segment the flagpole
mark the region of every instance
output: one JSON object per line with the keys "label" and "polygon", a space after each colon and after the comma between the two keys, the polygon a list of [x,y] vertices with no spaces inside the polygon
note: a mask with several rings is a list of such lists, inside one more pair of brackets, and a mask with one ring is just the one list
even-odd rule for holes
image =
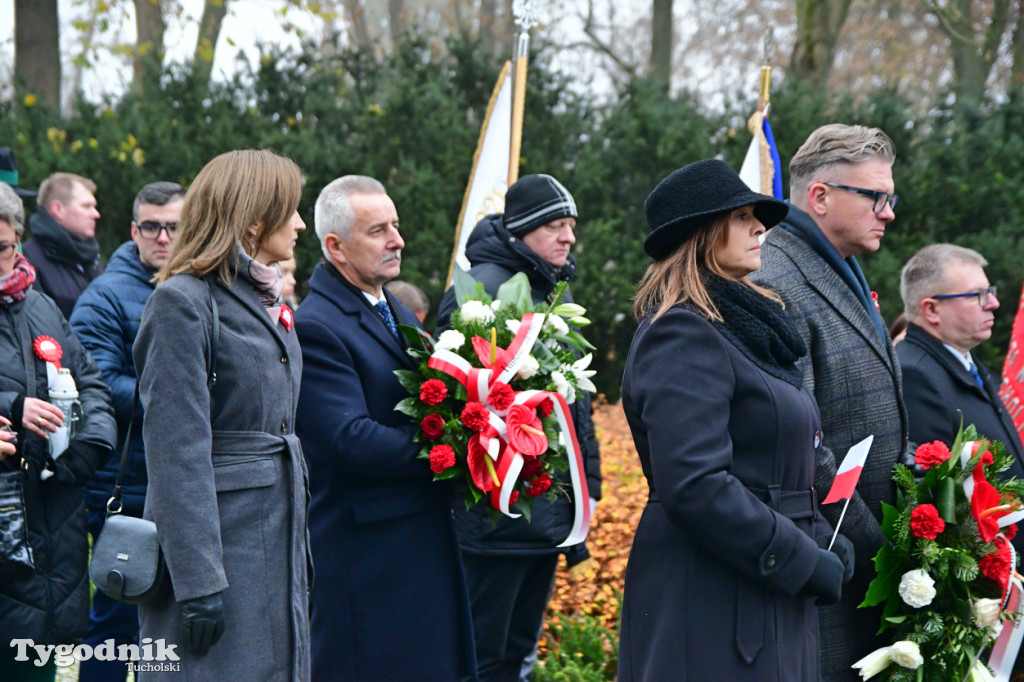
{"label": "flagpole", "polygon": [[829,544],[827,550],[830,551],[838,535],[840,527],[844,518],[850,502],[851,498],[847,498],[835,528],[833,535]]}
{"label": "flagpole", "polygon": [[521,149],[529,49],[529,30],[537,24],[536,15],[532,0],[515,0],[513,7],[514,20],[520,31],[517,37],[514,51],[513,88],[509,165],[508,172],[508,185],[511,186],[518,178]]}

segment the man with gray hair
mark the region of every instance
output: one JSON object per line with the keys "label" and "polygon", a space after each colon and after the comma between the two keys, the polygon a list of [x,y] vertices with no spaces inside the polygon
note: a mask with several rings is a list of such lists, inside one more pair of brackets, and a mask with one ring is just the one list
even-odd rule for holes
{"label": "man with gray hair", "polygon": [[295,314],[296,330],[302,346],[303,370],[296,425],[309,468],[309,531],[316,578],[312,594],[312,674],[314,679],[387,680],[458,680],[474,677],[476,667],[468,596],[452,518],[452,492],[447,484],[435,483],[427,463],[417,458],[421,445],[412,441],[419,427],[393,407],[408,395],[393,373],[398,369],[417,369],[396,324],[420,326],[414,314],[382,286],[399,275],[403,244],[396,207],[379,181],[363,176],[345,176],[326,185],[315,204],[315,227],[327,261],[316,266],[309,281],[309,294]]}
{"label": "man with gray hair", "polygon": [[[1015,460],[1007,474],[1024,480],[1024,452],[1019,435],[999,394],[1000,379],[987,370],[972,354],[973,349],[990,338],[995,312],[1000,306],[995,289],[985,275],[986,258],[974,250],[950,244],[934,244],[920,249],[905,265],[901,273],[900,290],[908,320],[906,339],[897,346],[897,354],[903,371],[905,403],[908,415],[911,441],[919,444],[939,440],[951,446],[961,424],[974,424],[980,434],[990,439],[1002,441]],[[1019,551],[1024,550],[1024,538],[1013,540]]]}
{"label": "man with gray hair", "polygon": [[[95,360],[111,393],[118,429],[118,442],[114,452],[119,455],[129,434],[137,375],[133,358],[133,348],[145,306],[154,290],[153,276],[169,257],[184,201],[185,189],[175,182],[155,182],[143,186],[134,199],[130,238],[114,252],[104,273],[91,282],[79,298],[69,320],[72,329]],[[139,635],[137,606],[114,600],[97,589],[93,597],[86,644],[97,646],[111,637],[117,645],[138,643]],[[129,465],[122,482],[124,515],[142,517],[146,494],[146,465],[142,434],[142,403],[137,406]],[[117,479],[120,457],[113,455],[84,487],[89,530],[95,543],[105,523],[107,503]],[[122,661],[103,661],[95,657],[81,663],[79,682],[125,680],[128,672]]]}
{"label": "man with gray hair", "polygon": [[[856,572],[837,605],[819,607],[822,680],[859,680],[851,664],[878,647],[879,609],[857,609],[874,574],[872,559],[883,543],[881,502],[895,503],[891,470],[907,447],[908,427],[903,403],[900,371],[893,346],[876,301],[855,256],[877,250],[897,202],[891,169],[895,156],[894,144],[881,129],[832,123],[816,129],[796,153],[790,163],[790,208],[787,218],[768,234],[760,268],[750,279],[774,290],[783,298],[787,312],[803,338],[809,353],[797,363],[820,408],[823,435],[815,473],[815,489],[823,500],[834,480],[837,466],[852,445],[873,434],[874,442],[840,530],[854,543]],[[835,526],[844,505],[821,506],[822,513]]]}

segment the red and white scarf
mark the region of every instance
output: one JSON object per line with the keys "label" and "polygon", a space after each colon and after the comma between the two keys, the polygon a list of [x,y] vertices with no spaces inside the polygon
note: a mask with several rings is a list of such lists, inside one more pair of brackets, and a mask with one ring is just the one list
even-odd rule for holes
{"label": "red and white scarf", "polygon": [[0,277],[0,305],[8,305],[16,301],[23,299],[26,292],[36,279],[35,269],[23,254],[16,252],[14,265],[12,271],[7,275]]}

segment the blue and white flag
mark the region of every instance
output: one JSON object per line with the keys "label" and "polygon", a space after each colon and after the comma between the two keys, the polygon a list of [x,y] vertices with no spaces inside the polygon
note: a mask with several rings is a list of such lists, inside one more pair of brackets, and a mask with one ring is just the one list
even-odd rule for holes
{"label": "blue and white flag", "polygon": [[767,106],[764,112],[756,112],[748,121],[748,128],[752,131],[753,137],[739,174],[741,178],[753,191],[772,196],[779,200],[783,199],[781,171],[781,163],[767,115]]}

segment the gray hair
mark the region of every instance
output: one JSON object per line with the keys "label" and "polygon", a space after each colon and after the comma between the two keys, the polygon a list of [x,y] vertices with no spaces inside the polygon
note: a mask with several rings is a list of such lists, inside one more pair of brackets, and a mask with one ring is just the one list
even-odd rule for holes
{"label": "gray hair", "polygon": [[315,230],[325,256],[329,256],[323,242],[328,234],[336,234],[344,241],[349,241],[356,216],[351,206],[350,197],[355,194],[387,194],[386,189],[380,182],[371,177],[358,175],[347,175],[334,180],[322,190],[316,202],[314,216]]}
{"label": "gray hair", "polygon": [[143,186],[134,199],[132,210],[133,220],[138,220],[138,209],[143,204],[163,206],[177,199],[184,199],[185,193],[185,188],[177,183],[165,181],[158,181]]}
{"label": "gray hair", "polygon": [[927,245],[915,253],[902,269],[900,279],[900,292],[908,319],[913,320],[921,319],[920,304],[925,298],[942,294],[947,282],[948,267],[954,263],[973,264],[983,268],[989,263],[980,253],[971,249],[947,243]]}
{"label": "gray hair", "polygon": [[828,124],[815,129],[790,161],[790,196],[795,198],[802,195],[810,183],[818,179],[821,173],[838,165],[852,165],[876,158],[892,165],[896,156],[894,142],[880,129],[858,125]]}
{"label": "gray hair", "polygon": [[0,181],[0,221],[5,221],[12,227],[19,240],[23,237],[25,216],[23,201],[10,186]]}

